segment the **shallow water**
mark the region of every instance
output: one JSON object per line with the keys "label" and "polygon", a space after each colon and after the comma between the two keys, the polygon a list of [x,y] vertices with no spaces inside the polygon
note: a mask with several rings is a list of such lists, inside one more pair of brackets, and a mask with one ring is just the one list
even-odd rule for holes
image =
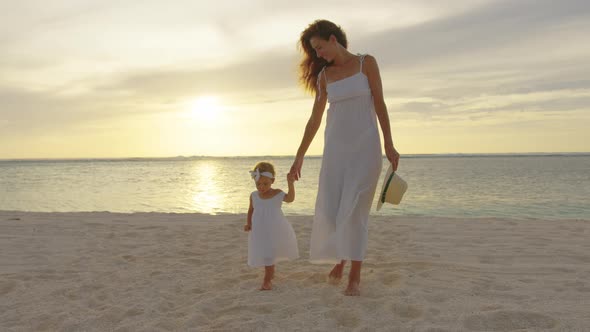
{"label": "shallow water", "polygon": [[[49,211],[176,212],[180,213],[195,212],[214,214],[227,213],[246,213],[249,193],[255,189],[247,171],[259,160],[268,160],[275,164],[277,175],[275,187],[287,190],[286,175],[292,162],[293,157],[230,157],[220,158],[131,159],[125,160],[84,160],[0,161],[0,210]],[[409,188],[400,206],[386,205],[379,213],[372,208],[372,215],[420,215],[482,217],[489,216],[519,218],[570,219],[590,219],[590,155],[543,155],[539,156],[521,155],[483,155],[477,156],[402,156],[398,173],[409,183]],[[313,215],[321,157],[307,157],[304,163],[302,178],[296,184],[296,202],[284,205],[285,214]]]}

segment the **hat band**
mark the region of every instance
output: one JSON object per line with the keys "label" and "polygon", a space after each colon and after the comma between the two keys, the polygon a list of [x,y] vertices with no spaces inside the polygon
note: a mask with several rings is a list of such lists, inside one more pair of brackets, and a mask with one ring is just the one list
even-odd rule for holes
{"label": "hat band", "polygon": [[387,181],[384,189],[382,194],[381,201],[383,203],[385,202],[386,194],[389,186],[395,174],[395,172],[392,172],[392,173]]}

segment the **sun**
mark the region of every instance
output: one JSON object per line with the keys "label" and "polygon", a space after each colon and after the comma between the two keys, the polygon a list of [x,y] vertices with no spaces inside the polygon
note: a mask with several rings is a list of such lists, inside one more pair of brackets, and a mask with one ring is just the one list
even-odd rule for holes
{"label": "sun", "polygon": [[218,98],[214,96],[201,96],[195,100],[190,103],[190,111],[191,117],[199,121],[214,122],[219,119],[222,111],[222,108]]}

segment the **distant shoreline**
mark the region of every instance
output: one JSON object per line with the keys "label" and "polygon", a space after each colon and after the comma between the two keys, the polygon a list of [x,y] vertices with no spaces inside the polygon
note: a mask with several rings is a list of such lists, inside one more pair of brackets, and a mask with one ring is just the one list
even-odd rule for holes
{"label": "distant shoreline", "polygon": [[[134,161],[186,161],[195,160],[218,159],[230,159],[234,158],[247,159],[277,159],[294,158],[294,155],[262,155],[260,156],[187,156],[165,157],[139,157],[101,158],[24,158],[0,159],[0,162],[82,162],[95,161],[99,162]],[[485,157],[583,157],[590,156],[590,152],[533,152],[529,153],[459,153],[437,154],[402,154],[401,158],[462,158]],[[321,155],[312,155],[305,158],[321,158]]]}

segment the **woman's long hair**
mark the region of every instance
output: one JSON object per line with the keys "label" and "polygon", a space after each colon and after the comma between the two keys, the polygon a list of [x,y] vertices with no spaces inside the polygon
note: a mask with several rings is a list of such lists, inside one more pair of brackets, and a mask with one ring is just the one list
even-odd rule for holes
{"label": "woman's long hair", "polygon": [[339,44],[340,44],[345,48],[347,48],[347,42],[346,35],[342,29],[338,25],[326,20],[316,20],[307,27],[301,34],[298,45],[300,50],[303,54],[303,58],[299,66],[299,80],[305,90],[311,93],[316,92],[317,86],[316,84],[318,75],[324,66],[331,65],[325,59],[317,57],[316,51],[313,48],[310,43],[310,39],[313,37],[319,37],[327,41],[331,35],[334,35]]}

